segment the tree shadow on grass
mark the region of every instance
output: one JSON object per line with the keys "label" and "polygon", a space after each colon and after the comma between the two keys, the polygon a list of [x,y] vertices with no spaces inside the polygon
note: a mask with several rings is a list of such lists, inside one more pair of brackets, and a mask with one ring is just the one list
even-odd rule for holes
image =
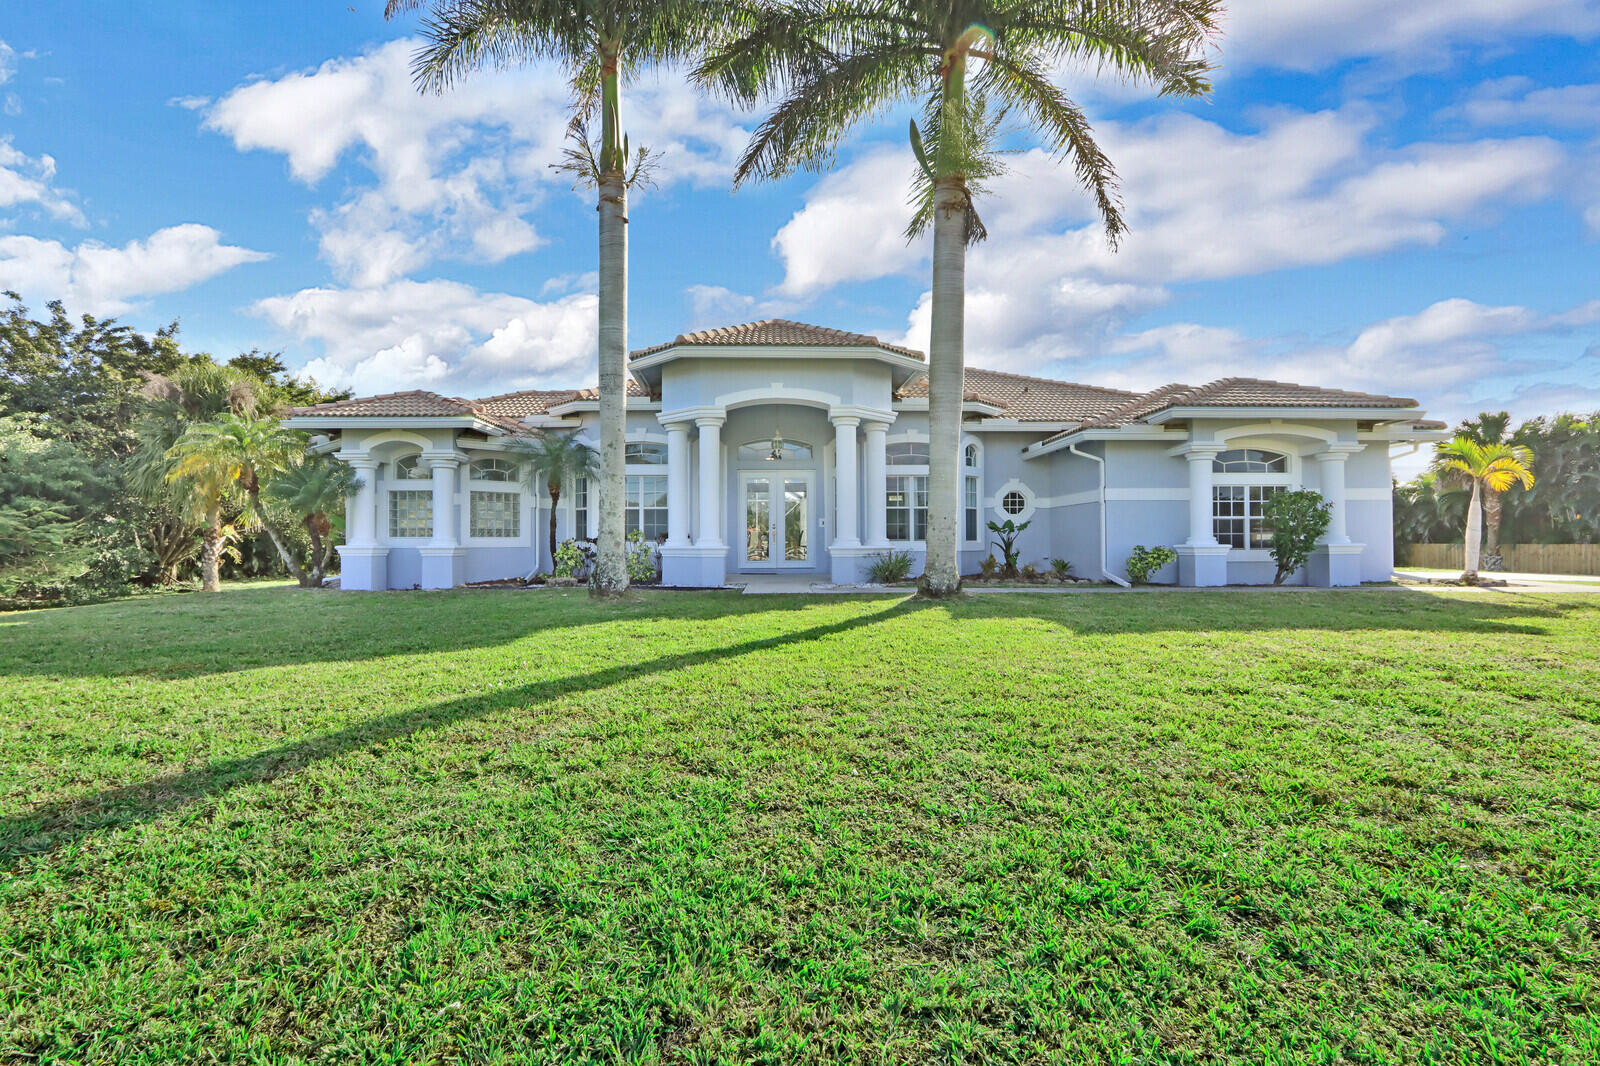
{"label": "tree shadow on grass", "polygon": [[244,786],[275,781],[311,765],[362,748],[479,718],[507,709],[537,707],[574,694],[604,689],[631,679],[688,668],[827,637],[868,626],[933,606],[901,599],[884,610],[728,646],[679,653],[460,698],[378,717],[337,731],[303,739],[248,756],[214,761],[201,768],[136,784],[112,788],[77,799],[54,802],[0,820],[0,870],[10,870],[27,857],[48,854],[95,833],[142,823]]}

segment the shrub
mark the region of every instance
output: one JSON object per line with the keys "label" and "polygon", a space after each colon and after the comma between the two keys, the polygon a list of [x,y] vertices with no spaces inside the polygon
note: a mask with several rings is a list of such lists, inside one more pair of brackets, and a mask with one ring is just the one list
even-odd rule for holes
{"label": "shrub", "polygon": [[1031,581],[1035,581],[1040,580],[1042,576],[1040,571],[1034,564],[1030,563],[1022,567],[1020,575],[1024,580]]}
{"label": "shrub", "polygon": [[999,563],[991,552],[981,563],[980,566],[981,573],[984,578],[990,578],[994,577],[999,568]]}
{"label": "shrub", "polygon": [[1065,581],[1071,576],[1071,565],[1070,561],[1062,558],[1052,558],[1050,561],[1051,568],[1056,578]]}
{"label": "shrub", "polygon": [[1272,531],[1272,555],[1277,565],[1274,584],[1280,584],[1306,563],[1318,540],[1326,531],[1331,519],[1331,507],[1318,492],[1311,490],[1277,492],[1264,503],[1263,518]]}
{"label": "shrub", "polygon": [[625,551],[626,568],[629,582],[633,584],[654,584],[659,579],[654,548],[645,541],[642,533],[636,530],[628,535],[628,541]]}
{"label": "shrub", "polygon": [[1016,547],[1016,543],[1023,531],[1031,525],[1031,520],[1019,524],[1008,518],[1002,523],[997,523],[991,520],[987,524],[987,528],[998,536],[999,540],[992,543],[1001,549],[1003,560],[1003,576],[1011,578],[1019,577],[1017,562],[1021,553]]}
{"label": "shrub", "polygon": [[868,568],[869,579],[874,583],[883,584],[890,584],[907,580],[910,576],[914,561],[912,555],[905,551],[891,551],[874,557]]}
{"label": "shrub", "polygon": [[1148,582],[1149,574],[1177,560],[1176,552],[1164,547],[1147,548],[1142,545],[1136,545],[1126,564],[1126,571],[1132,584],[1143,584]]}
{"label": "shrub", "polygon": [[588,555],[575,539],[569,538],[561,543],[556,550],[554,560],[553,577],[578,577],[588,564]]}

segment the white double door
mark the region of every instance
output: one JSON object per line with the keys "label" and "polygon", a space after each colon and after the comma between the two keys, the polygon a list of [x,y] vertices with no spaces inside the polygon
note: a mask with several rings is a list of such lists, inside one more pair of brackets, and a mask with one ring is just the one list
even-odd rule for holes
{"label": "white double door", "polygon": [[742,561],[745,568],[802,568],[812,564],[812,508],[815,474],[809,471],[775,469],[770,471],[740,473],[742,510],[744,522]]}

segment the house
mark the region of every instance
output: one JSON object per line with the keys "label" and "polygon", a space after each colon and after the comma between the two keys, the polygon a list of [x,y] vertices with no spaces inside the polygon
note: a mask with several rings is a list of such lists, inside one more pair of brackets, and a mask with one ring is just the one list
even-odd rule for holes
{"label": "house", "polygon": [[[1274,571],[1260,514],[1270,494],[1299,486],[1318,490],[1332,505],[1332,525],[1312,561],[1292,581],[1327,586],[1389,579],[1392,565],[1391,454],[1444,436],[1411,399],[1244,378],[1139,393],[973,368],[966,373],[959,489],[962,572],[974,573],[992,549],[986,522],[1008,518],[1031,523],[1019,542],[1025,563],[1065,557],[1078,575],[1117,580],[1135,544],[1175,547],[1179,560],[1154,579],[1203,586],[1270,582]],[[627,525],[658,545],[666,585],[713,587],[744,574],[798,572],[839,584],[860,581],[874,557],[891,550],[909,551],[920,566],[929,502],[926,365],[923,354],[864,335],[777,319],[686,334],[631,354],[627,422]],[[549,495],[525,484],[506,449],[507,440],[529,432],[571,432],[597,446],[598,394],[584,390],[529,390],[467,401],[422,390],[364,397],[289,411],[284,424],[319,435],[319,445],[362,473],[362,486],[348,506],[341,584],[348,589],[439,588],[548,570]],[[595,487],[581,483],[559,496],[558,536],[593,537]]]}

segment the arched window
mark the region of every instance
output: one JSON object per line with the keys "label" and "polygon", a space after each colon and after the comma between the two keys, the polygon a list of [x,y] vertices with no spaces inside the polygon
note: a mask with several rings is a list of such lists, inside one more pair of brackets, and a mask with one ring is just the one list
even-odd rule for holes
{"label": "arched window", "polygon": [[1222,452],[1215,456],[1213,462],[1213,472],[1218,473],[1241,474],[1281,474],[1289,472],[1287,456],[1281,453],[1256,449],[1235,449]]}
{"label": "arched window", "polygon": [[487,458],[473,461],[470,466],[470,477],[475,480],[483,481],[512,482],[517,480],[517,466],[508,460],[497,458]]}
{"label": "arched window", "polygon": [[431,470],[420,461],[420,454],[411,454],[395,461],[395,477],[400,480],[413,479],[426,479],[432,477]]}
{"label": "arched window", "polygon": [[1264,550],[1271,547],[1272,530],[1264,520],[1265,505],[1274,495],[1289,490],[1291,479],[1287,454],[1262,449],[1242,448],[1221,452],[1213,459],[1213,534],[1219,543],[1236,550]]}
{"label": "arched window", "polygon": [[976,444],[968,444],[964,450],[964,463],[967,468],[975,468],[979,465],[978,460],[978,449]]}
{"label": "arched window", "polygon": [[810,460],[813,456],[812,446],[808,442],[794,441],[776,437],[747,442],[738,448],[738,458],[742,460],[772,461],[785,460]]}
{"label": "arched window", "polygon": [[628,442],[625,446],[625,464],[630,465],[666,465],[668,461],[666,445],[657,443],[645,442]]}
{"label": "arched window", "polygon": [[1027,498],[1021,491],[1011,490],[1004,495],[1001,502],[1001,508],[1007,514],[1013,516],[1020,514],[1027,508]]}
{"label": "arched window", "polygon": [[886,464],[890,466],[927,466],[929,461],[929,445],[924,442],[905,441],[886,445]]}

